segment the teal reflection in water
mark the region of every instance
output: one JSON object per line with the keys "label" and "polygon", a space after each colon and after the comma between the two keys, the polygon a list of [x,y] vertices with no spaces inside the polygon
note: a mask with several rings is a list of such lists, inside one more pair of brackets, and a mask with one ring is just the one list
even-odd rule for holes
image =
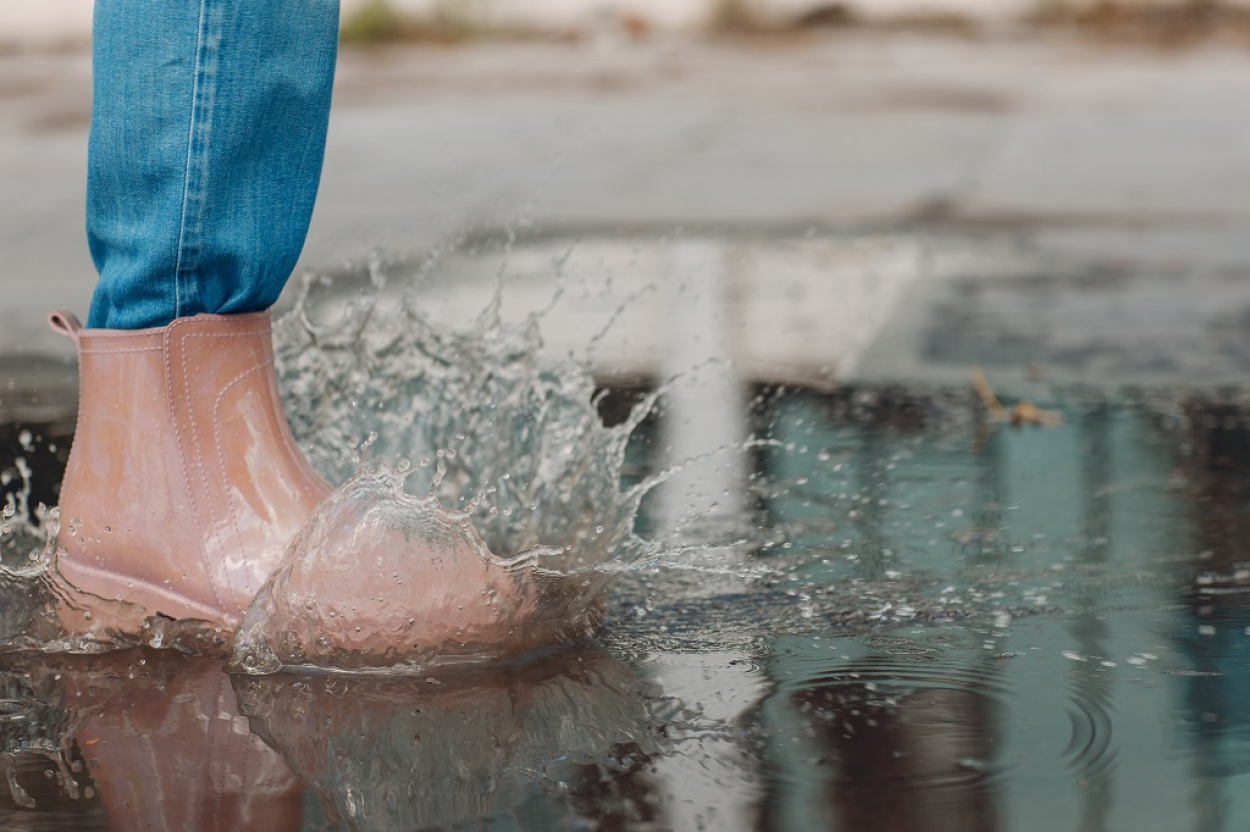
{"label": "teal reflection in water", "polygon": [[[1244,552],[1243,524],[1212,533],[1232,502],[1244,513],[1245,470],[1229,457],[1246,444],[1206,437],[1201,406],[1180,420],[1133,405],[1073,407],[1062,427],[1015,429],[949,421],[922,402],[895,409],[884,396],[857,410],[853,399],[795,395],[776,401],[762,416],[779,443],[765,463],[785,487],[764,503],[774,527],[792,529],[790,551],[812,584],[859,585],[862,614],[863,632],[835,638],[807,626],[774,641],[768,670],[778,689],[759,706],[758,719],[771,730],[768,827],[859,829],[1241,829],[1250,821],[1240,778],[1250,760],[1250,637],[1239,609],[1249,572],[1212,552]],[[1209,473],[1215,446],[1218,473]],[[958,627],[933,621],[961,619]]]}

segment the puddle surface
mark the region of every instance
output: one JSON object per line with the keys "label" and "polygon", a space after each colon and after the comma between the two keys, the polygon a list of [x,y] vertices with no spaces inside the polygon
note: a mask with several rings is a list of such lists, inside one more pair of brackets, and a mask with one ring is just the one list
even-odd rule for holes
{"label": "puddle surface", "polygon": [[[387,677],[310,672],[226,676],[219,661],[151,650],[72,658],[16,651],[39,599],[28,579],[30,541],[11,530],[4,539],[0,632],[8,649],[0,673],[0,824],[37,828],[196,828],[198,818],[262,817],[274,829],[500,828],[1102,830],[1244,829],[1250,810],[1250,560],[1244,543],[1250,516],[1250,409],[1226,396],[1110,398],[1071,391],[1042,403],[1062,413],[1062,424],[1025,428],[993,423],[972,391],[755,385],[740,396],[741,445],[704,449],[694,466],[734,461],[700,517],[664,519],[690,483],[649,484],[670,465],[674,395],[652,410],[642,387],[599,389],[577,363],[539,358],[536,329],[484,316],[460,329],[434,324],[403,304],[387,308],[358,300],[333,327],[290,318],[277,328],[277,350],[292,426],[318,468],[340,483],[355,469],[350,450],[374,430],[373,459],[410,459],[409,491],[467,511],[490,550],[506,557],[548,544],[553,571],[613,579],[599,627],[517,655]],[[34,460],[32,489],[52,494],[65,432],[55,419],[16,425],[10,457]]]}

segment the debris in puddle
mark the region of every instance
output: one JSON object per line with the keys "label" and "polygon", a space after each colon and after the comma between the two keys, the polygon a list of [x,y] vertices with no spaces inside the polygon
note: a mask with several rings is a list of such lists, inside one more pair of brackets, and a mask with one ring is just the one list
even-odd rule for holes
{"label": "debris in puddle", "polygon": [[1044,426],[1057,426],[1063,423],[1063,416],[1060,412],[1043,409],[1028,401],[1018,402],[1009,410],[1003,406],[990,385],[983,370],[978,367],[972,370],[971,378],[974,388],[994,422],[1009,423],[1015,426],[1027,425]]}

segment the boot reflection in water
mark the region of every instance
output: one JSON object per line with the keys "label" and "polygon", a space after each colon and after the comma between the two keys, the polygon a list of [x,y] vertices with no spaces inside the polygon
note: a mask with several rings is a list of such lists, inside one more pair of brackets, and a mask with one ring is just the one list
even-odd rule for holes
{"label": "boot reflection in water", "polygon": [[337,46],[338,0],[177,0],[155,4],[147,0],[96,0],[93,38],[94,101],[90,137],[87,197],[87,236],[99,276],[86,329],[69,313],[53,313],[52,328],[74,340],[79,354],[81,391],[77,430],[61,493],[57,569],[85,595],[65,591],[57,615],[70,631],[106,641],[137,629],[145,618],[197,619],[230,630],[280,558],[286,544],[329,488],[309,467],[292,440],[277,397],[268,313],[292,272],[304,242],[320,178]]}
{"label": "boot reflection in water", "polygon": [[84,670],[61,669],[66,704],[77,727],[76,739],[112,830],[162,830],[194,832],[241,830],[280,832],[302,828],[302,784],[292,775],[280,756],[249,731],[248,720],[239,714],[232,684],[215,661],[148,658],[148,665],[136,665],[136,655],[114,654],[118,660]]}
{"label": "boot reflection in water", "polygon": [[[547,828],[648,829],[672,828],[662,815],[658,784],[652,774],[654,757],[666,751],[666,725],[647,708],[658,693],[606,651],[593,649],[483,670],[455,670],[424,678],[276,674],[268,677],[234,677],[240,705],[255,730],[320,798],[323,813],[334,828],[384,832],[402,829],[492,828],[495,822],[511,827],[510,816],[523,810]],[[547,801],[547,807],[536,811],[536,801]]]}

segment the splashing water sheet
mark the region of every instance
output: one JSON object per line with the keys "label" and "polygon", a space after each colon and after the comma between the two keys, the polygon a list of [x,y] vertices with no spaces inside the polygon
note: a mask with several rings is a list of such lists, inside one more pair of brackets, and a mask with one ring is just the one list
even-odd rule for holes
{"label": "splashing water sheet", "polygon": [[[386,285],[375,263],[373,288],[356,295],[311,279],[300,302],[274,328],[280,382],[294,434],[316,468],[341,487],[317,509],[229,642],[152,620],[103,651],[60,635],[49,612],[64,595],[47,542],[59,519],[26,499],[51,473],[30,468],[39,427],[11,448],[0,551],[0,769],[0,822],[55,828],[192,828],[205,810],[288,829],[591,828],[674,829],[1240,829],[1250,820],[1250,611],[1244,546],[1250,409],[1234,398],[1055,396],[1063,424],[1017,428],[988,422],[971,391],[757,387],[741,416],[743,476],[733,483],[736,523],[687,523],[658,534],[646,500],[681,465],[663,452],[670,380],[631,398],[598,387],[586,363],[542,352],[541,315],[506,321],[500,294],[467,326],[434,319],[416,287]],[[508,255],[575,269],[581,256],[538,240]]]}

